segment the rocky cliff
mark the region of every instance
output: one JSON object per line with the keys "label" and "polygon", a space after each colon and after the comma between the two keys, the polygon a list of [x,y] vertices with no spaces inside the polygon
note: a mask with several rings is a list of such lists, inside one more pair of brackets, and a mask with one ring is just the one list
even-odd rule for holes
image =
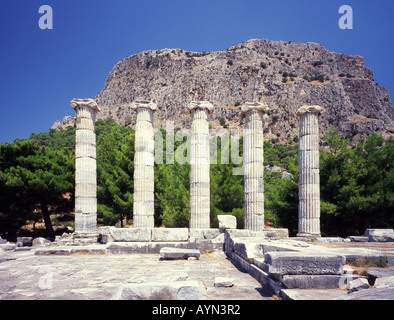
{"label": "rocky cliff", "polygon": [[[215,110],[211,116],[210,123],[213,128],[223,126],[224,122],[226,127],[243,127],[239,106],[246,101],[265,101],[271,109],[265,122],[266,139],[278,138],[284,142],[298,136],[299,118],[295,115],[298,108],[305,104],[317,104],[325,108],[327,112],[320,118],[321,134],[326,133],[332,125],[344,136],[348,136],[354,142],[374,132],[387,136],[394,134],[394,110],[388,91],[383,87],[375,83],[372,71],[365,66],[362,57],[342,54],[329,51],[319,44],[313,43],[300,43],[252,39],[223,51],[213,52],[189,52],[179,49],[168,49],[141,52],[126,58],[116,64],[109,74],[103,90],[95,98],[102,111],[97,118],[113,117],[119,124],[133,125],[135,121],[135,114],[128,106],[133,100],[141,98],[153,100],[158,104],[158,110],[155,115],[155,126],[165,128],[167,120],[175,122],[175,128],[190,128],[191,118],[187,111],[187,104],[194,99],[207,100],[214,104]],[[65,127],[58,122],[57,128]],[[72,123],[69,118],[64,123]]]}

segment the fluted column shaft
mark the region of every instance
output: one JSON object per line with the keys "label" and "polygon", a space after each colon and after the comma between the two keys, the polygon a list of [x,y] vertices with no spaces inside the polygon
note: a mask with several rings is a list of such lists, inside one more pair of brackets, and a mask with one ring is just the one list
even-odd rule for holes
{"label": "fluted column shaft", "polygon": [[76,112],[76,145],[75,149],[76,155],[75,180],[75,232],[78,234],[85,234],[96,233],[97,223],[97,185],[96,162],[96,146],[95,123],[96,113],[100,111],[95,101],[91,99],[75,99],[71,102],[71,106]]}
{"label": "fluted column shaft", "polygon": [[263,125],[263,115],[268,111],[268,107],[262,103],[254,102],[247,102],[242,107],[242,116],[245,117],[244,144],[244,225],[245,230],[260,231],[264,229],[264,148]]}
{"label": "fluted column shaft", "polygon": [[156,104],[148,101],[136,101],[132,104],[132,108],[137,112],[135,131],[135,147],[134,170],[134,187],[133,210],[133,224],[135,228],[154,228],[154,142],[153,119],[153,114],[157,108]]}
{"label": "fluted column shaft", "polygon": [[318,118],[325,110],[319,106],[304,106],[299,109],[297,113],[300,117],[299,148],[299,185],[298,232],[297,236],[303,237],[320,236],[320,183],[319,160],[319,133]]}
{"label": "fluted column shaft", "polygon": [[209,137],[209,132],[208,115],[213,109],[213,105],[206,101],[199,101],[197,102],[193,102],[188,106],[189,110],[193,117],[190,156],[190,219],[189,224],[190,228],[210,228],[210,160]]}

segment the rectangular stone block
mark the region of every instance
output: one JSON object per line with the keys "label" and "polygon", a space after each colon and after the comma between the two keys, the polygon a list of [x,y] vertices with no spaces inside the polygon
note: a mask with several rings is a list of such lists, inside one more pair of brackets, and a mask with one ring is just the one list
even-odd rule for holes
{"label": "rectangular stone block", "polygon": [[96,159],[96,146],[95,144],[83,143],[77,143],[75,149],[75,154],[76,158],[80,158],[87,157],[94,159]]}
{"label": "rectangular stone block", "polygon": [[209,212],[210,208],[210,198],[201,196],[202,197],[191,197],[190,200],[190,207],[195,209],[197,213],[205,212]]}
{"label": "rectangular stone block", "polygon": [[77,117],[76,122],[76,124],[77,130],[82,129],[84,129],[94,131],[95,129],[95,125],[93,120],[85,118]]}
{"label": "rectangular stone block", "polygon": [[320,199],[312,199],[308,200],[299,200],[299,204],[298,208],[299,213],[299,217],[304,218],[310,219],[315,218],[319,218],[320,216]]}
{"label": "rectangular stone block", "polygon": [[191,166],[190,173],[190,182],[191,184],[196,183],[210,183],[210,169],[209,165],[202,165],[200,164],[196,165],[196,164]]}
{"label": "rectangular stone block", "polygon": [[95,174],[97,166],[96,165],[96,160],[92,158],[76,158],[75,166],[76,165],[75,171],[79,173],[80,172],[87,172],[91,173],[94,172]]}
{"label": "rectangular stone block", "polygon": [[[205,123],[207,123],[208,114],[206,110],[198,109],[194,109],[193,119],[193,123],[194,121],[198,121],[200,119],[205,120]],[[202,123],[204,123],[203,121]]]}
{"label": "rectangular stone block", "polygon": [[347,282],[354,278],[360,276],[354,275],[350,275],[346,276],[346,280],[343,275],[284,275],[281,279],[281,281],[287,289],[332,289],[344,287],[345,289]]}
{"label": "rectangular stone block", "polygon": [[142,179],[135,177],[134,180],[134,191],[137,192],[154,192],[154,180],[150,179]]}
{"label": "rectangular stone block", "polygon": [[299,200],[320,200],[320,184],[299,184]]}
{"label": "rectangular stone block", "polygon": [[144,152],[153,153],[154,151],[154,137],[152,136],[147,136],[143,135],[137,140],[136,138],[135,143],[135,152]]}
{"label": "rectangular stone block", "polygon": [[244,195],[244,203],[248,205],[254,203],[259,203],[260,206],[262,202],[263,204],[264,202],[264,193],[262,192],[245,192]]}
{"label": "rectangular stone block", "polygon": [[152,202],[152,206],[153,205],[154,199],[154,192],[152,191],[138,191],[134,189],[133,200],[135,202]]}
{"label": "rectangular stone block", "polygon": [[162,242],[175,241],[188,241],[189,235],[189,229],[185,228],[155,228],[153,229],[152,230],[152,241]]}
{"label": "rectangular stone block", "polygon": [[206,182],[195,182],[191,184],[190,185],[190,197],[209,197],[210,195],[210,184]]}
{"label": "rectangular stone block", "polygon": [[[261,201],[257,202],[245,202],[244,207],[244,212],[247,214],[260,215],[264,215],[264,201]],[[248,217],[249,219],[249,216]]]}
{"label": "rectangular stone block", "polygon": [[259,239],[254,239],[252,238],[247,240],[238,238],[234,238],[233,240],[233,244],[232,249],[240,256],[250,263],[254,263],[254,259],[257,258],[261,258],[265,255],[263,255],[262,247],[258,240]]}
{"label": "rectangular stone block", "polygon": [[317,135],[304,135],[299,138],[299,150],[303,151],[312,150],[319,150],[319,136]]}
{"label": "rectangular stone block", "polygon": [[165,259],[186,259],[190,257],[199,258],[200,256],[200,251],[196,249],[175,248],[169,247],[165,247],[160,250],[160,256]]}
{"label": "rectangular stone block", "polygon": [[189,232],[190,238],[203,239],[213,239],[219,236],[220,234],[220,230],[218,229],[211,228],[207,228],[205,229],[190,229]]}
{"label": "rectangular stone block", "polygon": [[153,152],[149,152],[144,151],[140,152],[137,152],[135,153],[134,162],[136,165],[145,165],[154,166],[154,156]]}
{"label": "rectangular stone block", "polygon": [[75,188],[75,196],[78,197],[92,198],[96,198],[97,194],[97,185],[96,183],[88,184],[90,183],[86,183],[80,184],[82,183],[76,183]]}
{"label": "rectangular stone block", "polygon": [[97,213],[97,198],[93,197],[77,197],[76,195],[75,202],[75,212],[78,213]]}
{"label": "rectangular stone block", "polygon": [[237,227],[237,221],[235,216],[231,215],[218,215],[219,229],[236,229]]}
{"label": "rectangular stone block", "polygon": [[111,227],[113,228],[109,228],[109,230],[110,234],[115,242],[150,242],[152,237],[152,229],[146,228],[119,228]]}
{"label": "rectangular stone block", "polygon": [[261,162],[254,162],[250,163],[246,163],[243,165],[244,171],[244,175],[249,178],[262,178],[264,174],[264,164]]}
{"label": "rectangular stone block", "polygon": [[367,229],[365,232],[365,236],[367,236],[370,242],[394,242],[394,230],[392,229]]}
{"label": "rectangular stone block", "polygon": [[84,171],[76,171],[75,174],[75,183],[78,184],[96,184],[97,179],[97,175],[96,171],[88,171],[90,172]]}
{"label": "rectangular stone block", "polygon": [[315,150],[301,151],[300,149],[299,156],[299,164],[300,172],[301,172],[305,169],[319,169],[319,150]]}
{"label": "rectangular stone block", "polygon": [[265,254],[265,262],[268,266],[268,271],[270,274],[287,275],[307,275],[342,274],[343,268],[346,260],[344,256],[331,254],[318,254],[302,252],[269,252]]}
{"label": "rectangular stone block", "polygon": [[206,165],[210,166],[210,153],[209,146],[204,147],[206,148],[191,148],[190,151],[190,165],[199,165],[197,164]]}
{"label": "rectangular stone block", "polygon": [[75,215],[75,231],[76,233],[80,232],[84,233],[95,232],[97,228],[97,214],[95,213],[84,213],[76,212]]}
{"label": "rectangular stone block", "polygon": [[153,210],[151,214],[138,214],[134,213],[137,211],[134,211],[133,220],[133,224],[134,228],[154,228],[154,221]]}
{"label": "rectangular stone block", "polygon": [[300,125],[299,136],[310,135],[318,135],[319,133],[319,129],[317,117],[315,118],[317,119],[310,119],[313,121],[306,121],[301,117],[300,121]]}
{"label": "rectangular stone block", "polygon": [[154,167],[153,165],[139,164],[135,164],[134,167],[134,180],[140,180],[144,179],[152,181],[154,181]]}
{"label": "rectangular stone block", "polygon": [[299,174],[299,184],[313,184],[320,185],[320,170],[315,168],[316,169],[310,168],[312,169],[306,169],[302,170]]}
{"label": "rectangular stone block", "polygon": [[256,115],[248,114],[245,118],[245,132],[253,132],[262,134],[263,133],[263,129],[262,120],[260,115]]}
{"label": "rectangular stone block", "polygon": [[260,148],[254,148],[252,149],[246,149],[245,148],[243,158],[244,156],[244,164],[250,163],[253,162],[263,162],[264,160],[264,149]]}
{"label": "rectangular stone block", "polygon": [[258,148],[262,149],[264,146],[264,140],[262,132],[262,130],[260,134],[255,132],[252,133],[248,135],[244,136],[244,149],[249,149]]}
{"label": "rectangular stone block", "polygon": [[137,117],[136,121],[139,122],[149,122],[152,126],[153,120],[153,112],[150,110],[146,108],[139,108],[137,112]]}
{"label": "rectangular stone block", "polygon": [[95,131],[80,129],[78,130],[76,130],[76,144],[82,143],[83,144],[89,144],[96,145],[96,134],[93,132]]}
{"label": "rectangular stone block", "polygon": [[137,137],[139,138],[143,136],[148,136],[150,137],[154,135],[154,132],[152,124],[150,121],[146,121],[137,119],[136,126],[135,124],[136,135],[136,139]]}
{"label": "rectangular stone block", "polygon": [[153,216],[154,214],[154,199],[153,197],[151,201],[145,200],[134,199],[133,204],[133,219],[135,220],[137,216]]}
{"label": "rectangular stone block", "polygon": [[248,193],[263,193],[264,191],[264,181],[263,177],[257,178],[253,178],[245,177],[244,180],[244,190],[245,194]]}
{"label": "rectangular stone block", "polygon": [[91,107],[85,106],[80,105],[78,108],[77,114],[77,118],[84,118],[84,119],[93,121],[95,118],[95,111],[90,108]]}

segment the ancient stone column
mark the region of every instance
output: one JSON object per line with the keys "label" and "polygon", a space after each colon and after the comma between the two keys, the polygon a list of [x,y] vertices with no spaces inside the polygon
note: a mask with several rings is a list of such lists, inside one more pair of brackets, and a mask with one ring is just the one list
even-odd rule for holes
{"label": "ancient stone column", "polygon": [[258,102],[246,102],[242,107],[242,117],[245,117],[244,144],[243,149],[244,165],[244,228],[248,230],[257,231],[262,231],[264,228],[264,183],[263,179],[264,173],[264,155],[263,118],[264,114],[268,112],[269,108],[265,104]]}
{"label": "ancient stone column", "polygon": [[321,106],[302,106],[297,113],[300,118],[299,145],[299,204],[298,213],[299,217],[298,224],[298,232],[297,236],[302,237],[316,237],[320,236],[320,184],[319,161],[319,136],[318,117],[326,111]]}
{"label": "ancient stone column", "polygon": [[209,136],[208,114],[212,112],[213,106],[209,101],[192,101],[188,107],[189,111],[192,115],[192,130],[190,154],[190,220],[189,225],[191,229],[197,229],[210,228],[210,159]]}
{"label": "ancient stone column", "polygon": [[135,146],[134,169],[134,187],[133,210],[133,222],[134,228],[154,228],[154,141],[153,118],[153,114],[157,109],[157,105],[150,101],[136,100],[131,106],[137,113],[135,132]]}
{"label": "ancient stone column", "polygon": [[95,101],[91,99],[75,99],[71,101],[71,106],[76,112],[76,144],[75,151],[76,155],[75,178],[75,228],[74,239],[83,238],[88,240],[97,241],[97,185],[96,162],[96,146],[95,123],[96,113],[100,111],[99,107]]}

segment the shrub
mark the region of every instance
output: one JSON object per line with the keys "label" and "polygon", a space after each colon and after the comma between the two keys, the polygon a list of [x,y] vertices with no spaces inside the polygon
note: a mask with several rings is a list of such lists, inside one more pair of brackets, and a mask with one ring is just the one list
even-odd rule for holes
{"label": "shrub", "polygon": [[260,66],[261,68],[266,69],[267,68],[267,64],[262,62],[261,61]]}
{"label": "shrub", "polygon": [[319,66],[324,64],[323,61],[315,61],[315,63],[314,61],[312,65],[315,67]]}
{"label": "shrub", "polygon": [[221,117],[219,120],[220,125],[223,126],[226,124],[226,121],[224,117]]}
{"label": "shrub", "polygon": [[227,65],[232,66],[233,64],[233,60],[229,59],[227,62]]}
{"label": "shrub", "polygon": [[282,83],[284,83],[288,82],[288,78],[287,77],[283,77],[282,79]]}

